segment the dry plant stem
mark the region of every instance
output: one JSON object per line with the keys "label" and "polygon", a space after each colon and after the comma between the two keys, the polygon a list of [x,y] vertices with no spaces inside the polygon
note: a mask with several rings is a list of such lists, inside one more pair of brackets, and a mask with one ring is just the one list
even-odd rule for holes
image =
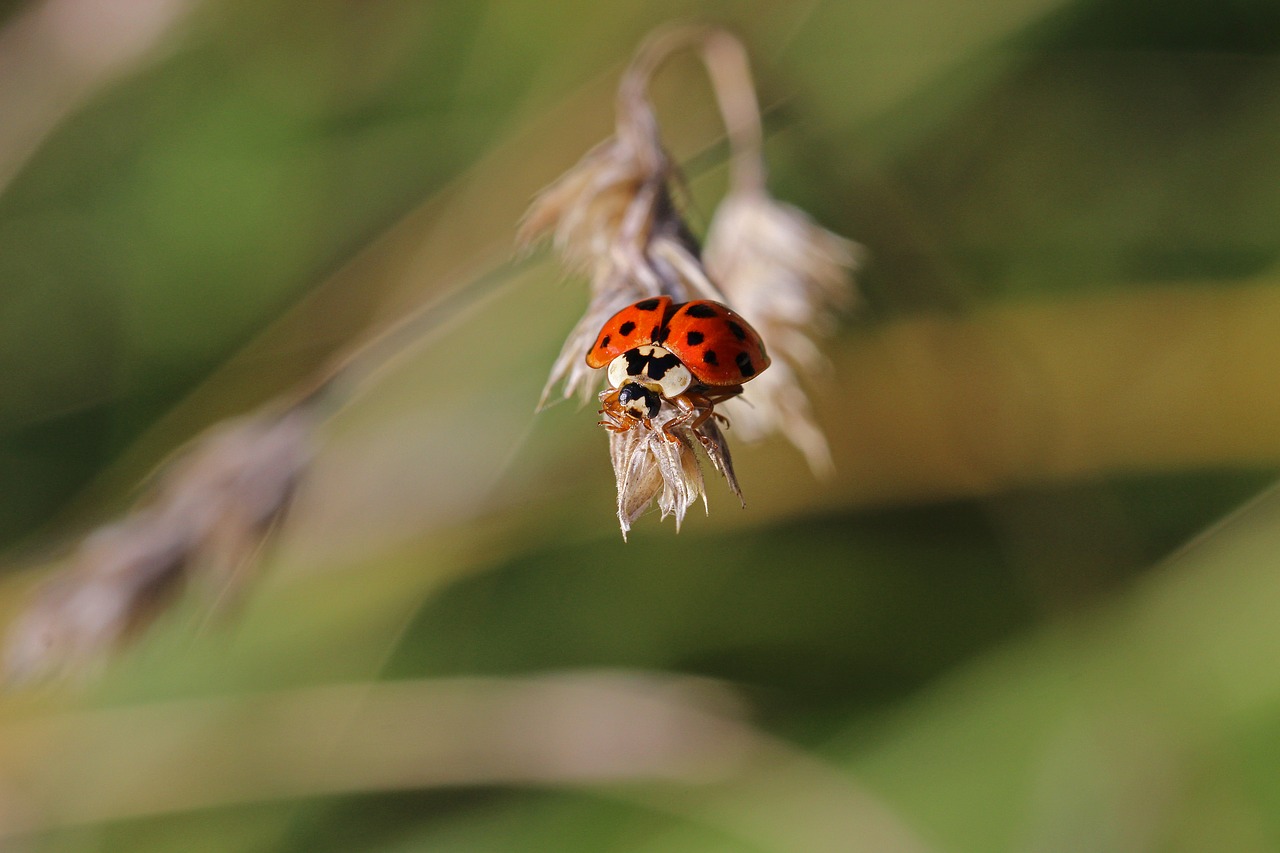
{"label": "dry plant stem", "polygon": [[761,192],[765,190],[766,171],[762,154],[763,132],[760,112],[746,52],[740,41],[719,30],[709,30],[702,39],[702,54],[726,129],[730,147],[730,186],[734,192]]}
{"label": "dry plant stem", "polygon": [[146,496],[132,512],[86,537],[63,572],[55,576],[11,628],[6,646],[5,669],[11,678],[29,678],[64,669],[82,669],[117,648],[161,611],[172,595],[189,582],[202,586],[211,601],[224,604],[239,592],[263,544],[286,511],[311,458],[312,433],[317,419],[312,400],[280,409],[272,408],[215,425],[155,475]]}
{"label": "dry plant stem", "polygon": [[[830,312],[848,302],[847,268],[852,264],[852,245],[812,225],[802,213],[774,202],[765,192],[761,119],[743,44],[725,31],[708,27],[684,27],[659,32],[641,46],[618,86],[616,133],[534,200],[519,236],[526,243],[550,234],[569,268],[591,278],[590,302],[555,362],[542,397],[544,404],[558,385],[564,397],[587,396],[600,379],[582,360],[604,321],[624,306],[643,298],[665,294],[677,302],[702,297],[728,303],[746,317],[781,358],[746,390],[749,406],[738,406],[732,417],[749,439],[780,431],[805,453],[815,471],[830,471],[831,456],[798,380],[824,365],[811,338],[830,322]],[[673,52],[690,48],[698,50],[711,78],[731,146],[731,189],[709,232],[706,262],[677,208],[672,187],[677,175],[659,137],[658,125],[646,92],[653,74]],[[700,496],[707,503],[696,449],[701,447],[741,500],[726,441],[712,420],[672,443],[653,437],[653,427],[675,417],[674,409],[664,401],[659,416],[621,431],[611,423],[610,451],[618,488],[618,516],[624,539],[633,523],[655,499],[663,517],[673,514],[678,529],[687,510]]]}

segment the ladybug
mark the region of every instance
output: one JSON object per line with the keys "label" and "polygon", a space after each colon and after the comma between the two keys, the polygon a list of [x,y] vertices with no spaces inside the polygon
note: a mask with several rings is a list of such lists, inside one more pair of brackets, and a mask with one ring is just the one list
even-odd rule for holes
{"label": "ladybug", "polygon": [[771,364],[760,335],[739,315],[721,303],[702,299],[678,304],[665,295],[642,300],[624,308],[607,320],[585,358],[590,368],[608,367],[609,389],[601,394],[603,425],[616,432],[624,432],[639,422],[651,427],[650,420],[658,415],[663,398],[676,406],[681,412],[662,426],[669,440],[678,440],[670,431],[674,425],[695,429],[714,414],[714,405],[741,394],[743,385]]}

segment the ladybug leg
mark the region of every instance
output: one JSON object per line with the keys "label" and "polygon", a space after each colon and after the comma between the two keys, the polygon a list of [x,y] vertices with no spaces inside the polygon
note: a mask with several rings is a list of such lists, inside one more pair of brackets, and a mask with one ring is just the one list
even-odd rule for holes
{"label": "ladybug leg", "polygon": [[[741,394],[743,390],[743,385],[735,385],[731,386],[720,386],[708,389],[704,395],[708,406],[714,406],[714,404],[720,403],[733,398]],[[715,412],[713,416],[727,427],[730,424],[728,418],[722,414]]]}
{"label": "ladybug leg", "polygon": [[[715,404],[731,399],[742,393],[742,385],[710,387],[701,392],[688,391],[670,400],[681,410],[681,413],[667,422],[662,429],[668,439],[674,441],[678,440],[671,431],[671,427],[686,427],[695,431],[712,416],[727,426],[729,422],[725,416],[715,411]],[[710,441],[706,437],[699,434],[699,439],[705,444]]]}
{"label": "ladybug leg", "polygon": [[[680,410],[680,414],[667,421],[663,426],[663,431],[667,439],[674,442],[679,440],[671,431],[673,427],[685,427],[696,432],[697,428],[714,414],[714,403],[707,396],[694,392],[687,392],[670,399]],[[698,436],[705,444],[706,438]]]}
{"label": "ladybug leg", "polygon": [[702,396],[711,404],[723,402],[741,394],[744,386],[740,385],[723,386],[719,386],[708,388]]}

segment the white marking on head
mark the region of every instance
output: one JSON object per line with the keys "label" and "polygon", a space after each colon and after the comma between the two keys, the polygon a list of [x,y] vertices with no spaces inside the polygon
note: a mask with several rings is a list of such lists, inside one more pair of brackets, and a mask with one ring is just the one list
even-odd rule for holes
{"label": "white marking on head", "polygon": [[657,358],[667,358],[671,363],[667,365],[665,371],[661,371],[661,378],[655,378],[650,374],[651,380],[657,383],[664,397],[671,399],[679,395],[689,388],[693,381],[692,374],[676,356],[661,348],[655,347],[658,352]]}
{"label": "white marking on head", "polygon": [[654,345],[645,345],[633,349],[615,358],[608,367],[608,378],[612,387],[621,388],[627,381],[634,381],[654,389],[663,396],[669,399],[679,395],[689,388],[693,382],[693,375],[674,354],[662,347]]}
{"label": "white marking on head", "polygon": [[629,377],[627,370],[628,365],[625,353],[616,357],[610,363],[607,370],[607,376],[611,387],[620,389]]}

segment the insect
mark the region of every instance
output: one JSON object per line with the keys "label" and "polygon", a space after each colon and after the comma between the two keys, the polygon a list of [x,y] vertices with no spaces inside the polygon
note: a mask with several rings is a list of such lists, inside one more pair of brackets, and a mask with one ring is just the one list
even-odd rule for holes
{"label": "insect", "polygon": [[609,389],[602,394],[601,424],[616,432],[626,432],[638,422],[652,428],[650,421],[658,415],[664,399],[675,405],[680,412],[662,426],[667,439],[677,441],[670,429],[680,425],[694,430],[714,414],[714,405],[741,394],[743,385],[771,364],[759,334],[742,317],[718,302],[703,300],[675,303],[670,297],[662,296],[641,300],[620,310],[605,323],[585,359],[592,368],[608,367]]}

